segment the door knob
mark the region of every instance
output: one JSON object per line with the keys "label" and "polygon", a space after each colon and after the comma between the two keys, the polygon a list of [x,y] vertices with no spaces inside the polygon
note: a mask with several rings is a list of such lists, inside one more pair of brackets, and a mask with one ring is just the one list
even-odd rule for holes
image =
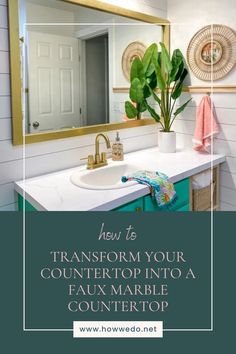
{"label": "door knob", "polygon": [[32,124],[34,128],[38,128],[40,124],[39,123],[38,121],[34,121],[36,122],[32,122],[34,123]]}

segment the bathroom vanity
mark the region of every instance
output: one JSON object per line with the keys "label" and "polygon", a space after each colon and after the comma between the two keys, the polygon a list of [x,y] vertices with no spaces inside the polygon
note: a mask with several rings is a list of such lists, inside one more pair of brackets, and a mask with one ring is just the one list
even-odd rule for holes
{"label": "bathroom vanity", "polygon": [[121,176],[139,170],[145,170],[158,171],[166,174],[174,184],[178,196],[178,200],[170,210],[175,211],[192,211],[192,177],[201,172],[213,168],[213,181],[215,185],[214,204],[214,208],[218,209],[219,189],[219,165],[225,161],[225,157],[221,155],[200,154],[194,151],[180,150],[172,154],[164,154],[159,152],[157,147],[130,153],[125,155],[125,161],[121,162],[115,162],[108,160],[108,165],[100,168],[96,170],[88,171],[85,165],[29,179],[15,183],[15,189],[18,195],[19,206],[19,210],[23,210],[23,203],[27,211],[109,211],[159,211],[157,204],[152,198],[148,187],[134,182],[128,182],[123,184],[120,180]]}

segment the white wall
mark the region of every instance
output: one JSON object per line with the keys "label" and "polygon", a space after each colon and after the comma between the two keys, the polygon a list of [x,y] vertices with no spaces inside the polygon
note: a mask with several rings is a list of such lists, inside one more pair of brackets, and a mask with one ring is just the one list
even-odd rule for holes
{"label": "white wall", "polygon": [[[0,211],[12,210],[16,210],[17,206],[13,185],[13,181],[22,179],[23,165],[23,154],[22,147],[16,147],[12,146],[11,135],[11,111],[10,107],[11,101],[10,97],[9,70],[9,51],[7,21],[7,0],[0,0]],[[40,143],[28,145],[26,148],[26,176],[29,177],[75,166],[81,163],[79,159],[94,151],[94,135],[87,136]],[[123,139],[125,151],[130,151],[152,146],[156,145],[157,141],[156,134],[157,126],[150,126],[123,130],[120,132]],[[155,16],[162,16],[166,15],[166,8],[164,0],[158,1],[158,6],[154,0],[128,1],[119,0],[119,3],[128,6],[135,6],[135,9],[143,12],[147,12]],[[108,134],[113,140],[115,132]]]}
{"label": "white wall", "polygon": [[[193,35],[200,29],[206,25],[213,24],[219,24],[226,25],[236,30],[236,25],[235,21],[236,15],[236,4],[235,0],[225,0],[223,1],[215,0],[180,0],[168,0],[168,18],[171,22],[172,26],[171,39],[171,49],[180,48],[185,56],[187,47]],[[216,112],[221,128],[221,132],[215,140],[214,147],[215,152],[221,153],[225,153],[227,157],[227,162],[222,165],[221,172],[221,210],[232,210],[236,211],[236,103],[235,94],[226,94],[220,93],[212,96],[216,108]],[[174,127],[178,133],[178,139],[180,143],[190,147],[195,125],[195,117],[196,107],[203,95],[201,94],[192,94],[193,100],[191,104],[177,121]],[[215,81],[215,85],[236,85],[236,68],[228,75],[224,79]],[[190,72],[190,85],[206,85],[208,84],[198,79]],[[182,101],[190,96],[185,94]]]}
{"label": "white wall", "polygon": [[144,13],[155,16],[163,18],[168,18],[166,17],[167,13],[167,0],[100,0],[103,2],[108,3],[129,9],[131,9],[139,12],[141,11]]}
{"label": "white wall", "polygon": [[[25,2],[26,20],[27,23],[40,23],[44,22],[53,23],[74,23],[74,17],[73,13],[64,9],[58,9],[41,5],[33,4],[35,3]],[[75,29],[74,26],[44,26],[46,25],[40,26],[34,25],[32,26],[27,26],[27,30],[38,32],[42,32],[59,35],[66,36],[74,36]]]}

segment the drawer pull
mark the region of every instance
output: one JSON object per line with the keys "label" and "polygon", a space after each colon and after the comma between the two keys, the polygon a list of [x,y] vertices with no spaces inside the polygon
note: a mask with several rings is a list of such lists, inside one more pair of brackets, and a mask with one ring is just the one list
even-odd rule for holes
{"label": "drawer pull", "polygon": [[142,212],[142,208],[140,207],[136,207],[135,210],[137,212]]}

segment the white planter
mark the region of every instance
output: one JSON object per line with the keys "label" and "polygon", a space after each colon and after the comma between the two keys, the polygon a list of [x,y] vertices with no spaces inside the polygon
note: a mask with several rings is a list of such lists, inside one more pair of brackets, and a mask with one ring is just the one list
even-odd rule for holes
{"label": "white planter", "polygon": [[159,151],[165,153],[175,153],[176,151],[176,134],[174,131],[168,132],[164,132],[160,130],[158,133],[158,141]]}

